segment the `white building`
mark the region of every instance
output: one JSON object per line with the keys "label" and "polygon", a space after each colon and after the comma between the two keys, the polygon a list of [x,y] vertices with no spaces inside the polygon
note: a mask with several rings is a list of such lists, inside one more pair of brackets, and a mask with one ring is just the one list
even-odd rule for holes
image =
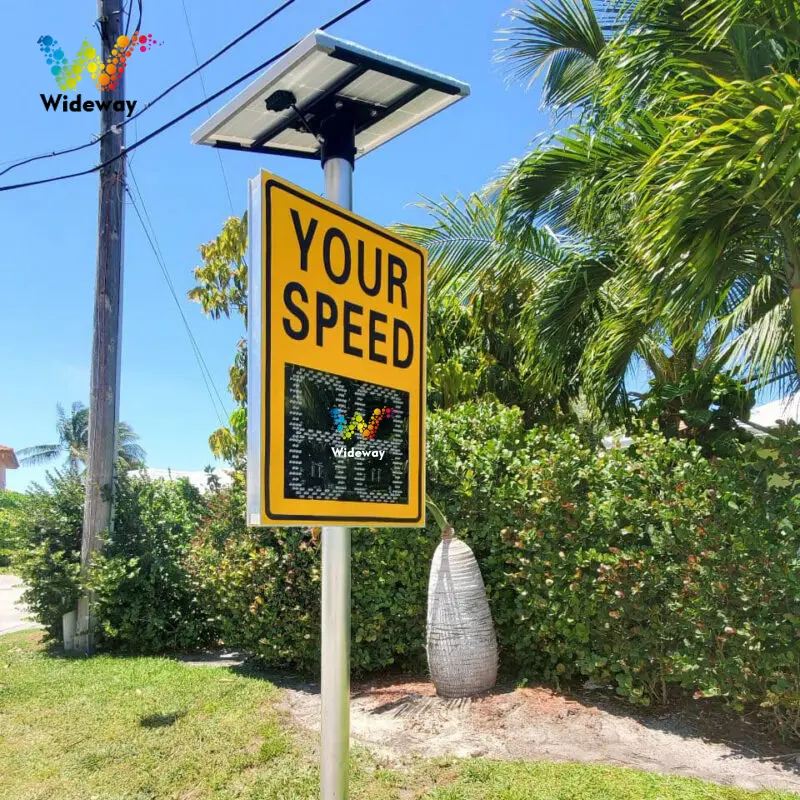
{"label": "white building", "polygon": [[750,421],[761,427],[776,427],[778,420],[800,422],[800,391],[797,394],[760,405],[753,408],[750,415]]}

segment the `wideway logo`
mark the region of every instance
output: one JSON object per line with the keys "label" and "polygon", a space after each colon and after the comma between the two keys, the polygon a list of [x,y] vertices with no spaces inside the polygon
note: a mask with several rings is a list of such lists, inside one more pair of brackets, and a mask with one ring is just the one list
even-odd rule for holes
{"label": "wideway logo", "polygon": [[[103,62],[96,49],[88,40],[84,40],[75,58],[70,62],[61,46],[53,36],[45,35],[39,38],[38,43],[58,87],[65,92],[76,89],[87,72],[96,86],[102,92],[115,90],[128,65],[128,61],[136,51],[145,52],[160,44],[151,34],[142,34],[137,31],[131,36],[119,36],[107,61]],[[132,114],[137,101],[83,101],[81,93],[71,100],[67,94],[49,95],[40,94],[45,110],[82,111],[105,110],[112,106],[115,111],[127,110],[127,117]]]}
{"label": "wideway logo", "polygon": [[[355,412],[349,424],[343,411],[335,407],[330,412],[338,433],[345,442],[360,433],[365,441],[374,439],[383,418],[390,418],[398,412],[393,408],[385,406],[374,410],[368,423],[359,412]],[[377,449],[358,449],[342,447],[330,447],[335,457],[358,458],[376,457],[383,461],[386,451]]]}

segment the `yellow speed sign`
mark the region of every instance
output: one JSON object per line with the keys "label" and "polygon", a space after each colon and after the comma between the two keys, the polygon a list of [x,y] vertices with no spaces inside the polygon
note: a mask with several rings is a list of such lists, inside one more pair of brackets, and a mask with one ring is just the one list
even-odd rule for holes
{"label": "yellow speed sign", "polygon": [[424,526],[426,303],[426,252],[383,228],[263,171],[251,184],[251,300],[249,318],[248,485],[248,519],[251,524],[294,525],[310,524]]}

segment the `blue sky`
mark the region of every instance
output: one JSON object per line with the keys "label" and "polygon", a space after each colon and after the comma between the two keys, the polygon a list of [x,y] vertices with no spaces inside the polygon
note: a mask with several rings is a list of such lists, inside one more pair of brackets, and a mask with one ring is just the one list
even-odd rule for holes
{"label": "blue sky", "polygon": [[[492,62],[497,29],[508,22],[501,16],[515,0],[376,0],[329,32],[470,82],[472,96],[358,162],[355,175],[355,211],[382,224],[425,221],[424,213],[412,205],[422,198],[476,191],[508,160],[521,154],[550,121],[539,109],[539,92],[507,85],[501,68]],[[88,401],[96,238],[97,177],[89,177],[0,194],[0,232],[3,244],[0,272],[0,442],[18,449],[55,440],[56,402]],[[121,418],[136,428],[151,466],[198,470],[212,461],[206,438],[219,424],[181,320],[132,208],[126,220]],[[208,116],[202,109],[132,154],[132,165],[169,270],[201,350],[229,410],[226,373],[243,330],[241,320],[211,321],[196,304],[185,301],[200,243],[213,238],[231,212],[217,156],[211,149],[190,146],[189,135]],[[0,128],[0,163],[85,142],[99,130],[99,113],[45,112],[39,94],[58,92],[36,43],[42,34],[57,37],[71,58],[87,35],[96,42],[94,0],[69,3],[40,0],[35,13],[29,3],[6,4],[4,45],[0,59],[5,76],[3,124]],[[196,65],[181,0],[144,0],[143,32],[151,33],[164,45],[130,59],[126,95],[142,104]],[[345,8],[347,0],[301,0],[203,72],[211,93]],[[185,0],[200,60],[205,59],[264,15],[272,4]],[[222,152],[236,214],[245,210],[247,180],[263,167],[312,190],[322,191],[322,170],[312,161]],[[129,144],[203,98],[199,78],[194,78],[126,128]],[[91,149],[10,172],[0,183],[17,182],[82,169],[97,163],[97,150]],[[9,473],[8,488],[19,490],[44,476],[44,468],[24,468]],[[80,84],[85,100],[98,97],[91,82]],[[212,103],[215,111],[229,96]]]}

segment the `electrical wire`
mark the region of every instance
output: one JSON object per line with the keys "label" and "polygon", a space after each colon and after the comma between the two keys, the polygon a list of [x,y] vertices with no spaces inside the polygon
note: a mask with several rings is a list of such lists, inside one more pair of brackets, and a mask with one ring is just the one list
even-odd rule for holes
{"label": "electrical wire", "polygon": [[95,145],[102,137],[96,134],[90,142],[79,145],[73,147],[29,157],[12,163],[9,167],[0,171],[1,176],[12,170],[36,161],[67,154],[79,151]]}
{"label": "electrical wire", "polygon": [[[155,229],[140,188],[133,172],[129,170],[140,204],[144,213],[144,220],[128,185],[126,190],[152,249],[182,320],[201,372],[205,382],[216,413],[220,421],[224,425],[223,418],[227,416],[227,409],[200,349],[179,299],[167,267],[165,259],[156,235]],[[222,412],[221,417],[217,406],[217,402]],[[211,393],[211,388],[216,398],[216,403]],[[151,231],[148,233],[147,225]]]}
{"label": "electrical wire", "polygon": [[[169,86],[152,100],[147,103],[138,111],[120,123],[119,128],[131,122],[196,74],[275,17],[297,0],[286,0],[284,2],[247,30],[204,62]],[[12,170],[35,161],[67,154],[91,147],[108,133],[104,133],[99,136],[95,136],[92,141],[68,148],[23,159],[0,171],[0,176],[6,174]],[[140,30],[142,14],[142,4],[140,0],[139,5],[139,21],[136,29]]]}
{"label": "electrical wire", "polygon": [[126,19],[124,31],[124,35],[129,35],[130,27],[131,14],[132,10],[133,0],[129,0],[128,5],[127,11],[125,13]]}
{"label": "electrical wire", "polygon": [[[235,215],[230,186],[220,150],[215,148],[229,203],[231,214]],[[188,33],[196,64],[199,66],[200,62],[191,26],[186,4],[186,0],[182,0],[182,5]],[[201,71],[198,75],[200,80],[203,97],[207,100],[208,94],[203,74]],[[206,110],[209,117],[212,115],[208,107]]]}
{"label": "electrical wire", "polygon": [[[38,180],[4,186],[0,186],[0,192],[7,191],[41,185],[91,174],[96,172],[131,152],[162,133],[209,103],[270,65],[291,51],[298,42],[294,42],[264,62],[233,81],[204,100],[196,104],[125,149],[117,155],[90,168],[80,171]],[[318,28],[325,30],[373,1],[371,0],[360,0]],[[126,123],[134,119],[135,115],[125,120]]]}
{"label": "electrical wire", "polygon": [[[143,14],[143,5],[142,0],[137,0],[138,8],[138,19],[137,24],[134,30],[137,32],[141,32],[141,25]],[[125,30],[125,36],[129,35],[130,29],[130,23],[132,16],[131,12],[132,10],[133,0],[130,0],[127,14],[127,18]]]}
{"label": "electrical wire", "polygon": [[144,213],[144,217],[128,184],[125,188],[127,194],[163,276],[180,315],[195,356],[204,383],[219,423],[223,427],[227,424],[225,420],[227,409],[204,358],[179,300],[162,252],[145,202],[133,172],[129,169],[135,190],[139,197]]}

